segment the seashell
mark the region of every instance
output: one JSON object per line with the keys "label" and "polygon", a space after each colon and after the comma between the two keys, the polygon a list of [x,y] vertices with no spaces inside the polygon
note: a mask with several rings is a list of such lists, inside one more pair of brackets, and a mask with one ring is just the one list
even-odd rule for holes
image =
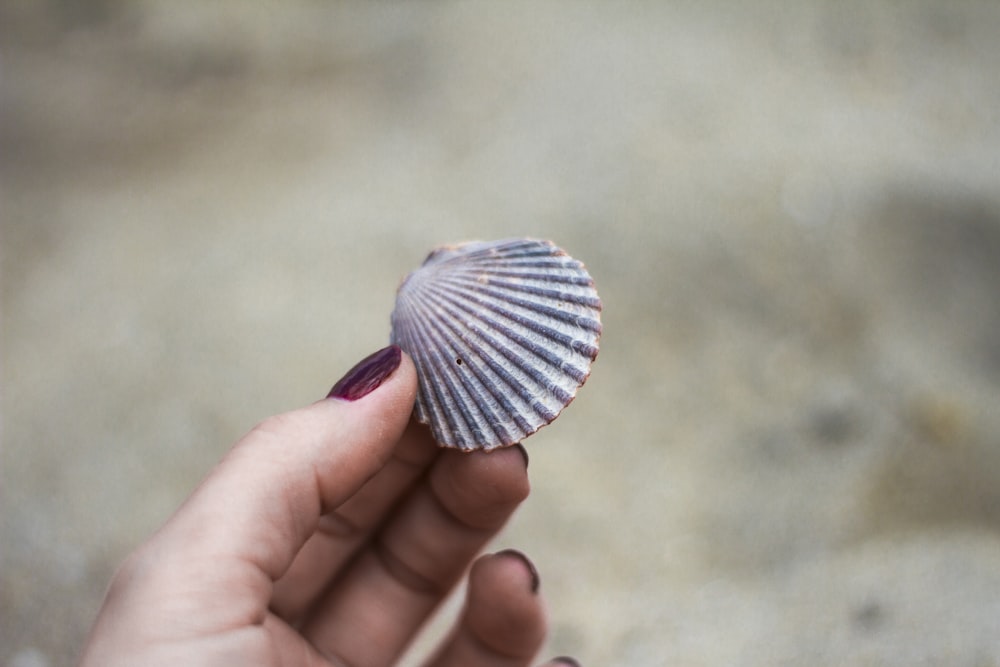
{"label": "seashell", "polygon": [[400,286],[391,320],[391,341],[411,355],[418,373],[419,385],[415,414],[419,422],[429,424],[439,445],[466,450],[489,450],[515,444],[554,420],[586,381],[599,349],[601,302],[586,267],[547,240],[509,239],[491,242],[473,242],[438,248]]}

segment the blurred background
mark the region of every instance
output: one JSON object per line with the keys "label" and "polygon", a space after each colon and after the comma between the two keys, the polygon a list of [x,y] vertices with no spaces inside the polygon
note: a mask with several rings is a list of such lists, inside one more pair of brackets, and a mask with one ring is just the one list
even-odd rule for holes
{"label": "blurred background", "polygon": [[1000,6],[986,2],[537,2],[463,3],[8,1],[0,2],[0,240],[2,251],[2,535],[0,539],[0,666],[43,667],[72,663],[117,562],[165,519],[236,439],[263,417],[316,400],[358,359],[386,343],[395,287],[434,246],[453,241],[523,236],[550,238],[589,267],[605,303],[603,347],[589,382],[559,421],[529,439],[533,493],[492,549],[516,545],[534,557],[554,622],[544,655],[572,653],[585,665],[1000,665],[1000,39]]}

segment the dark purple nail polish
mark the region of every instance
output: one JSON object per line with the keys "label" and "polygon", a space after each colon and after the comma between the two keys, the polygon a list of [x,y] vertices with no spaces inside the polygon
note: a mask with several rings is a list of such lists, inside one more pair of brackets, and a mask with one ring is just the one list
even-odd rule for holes
{"label": "dark purple nail polish", "polygon": [[515,446],[520,453],[524,459],[525,469],[527,469],[529,465],[529,456],[527,451],[521,443],[517,443]]}
{"label": "dark purple nail polish", "polygon": [[340,380],[331,389],[327,397],[353,401],[360,399],[378,388],[399,366],[401,362],[401,349],[397,346],[391,345],[367,357],[356,365]]}
{"label": "dark purple nail polish", "polygon": [[580,663],[572,657],[566,656],[561,656],[553,658],[550,662],[553,663],[560,663],[568,666],[569,667],[581,667]]}
{"label": "dark purple nail polish", "polygon": [[537,570],[532,562],[520,551],[513,549],[506,549],[496,553],[497,556],[511,556],[520,559],[527,567],[529,571],[531,579],[531,593],[537,593],[540,586],[540,579]]}

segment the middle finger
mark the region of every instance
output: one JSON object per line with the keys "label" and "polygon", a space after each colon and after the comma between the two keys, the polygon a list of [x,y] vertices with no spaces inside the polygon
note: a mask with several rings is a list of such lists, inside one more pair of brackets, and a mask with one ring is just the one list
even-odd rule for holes
{"label": "middle finger", "polygon": [[398,656],[419,627],[458,580],[474,556],[504,524],[529,491],[524,454],[516,446],[493,452],[465,453],[453,450],[442,453],[422,481],[414,488],[375,537],[358,555],[345,573],[305,623],[302,632],[320,652],[350,665],[386,665]]}

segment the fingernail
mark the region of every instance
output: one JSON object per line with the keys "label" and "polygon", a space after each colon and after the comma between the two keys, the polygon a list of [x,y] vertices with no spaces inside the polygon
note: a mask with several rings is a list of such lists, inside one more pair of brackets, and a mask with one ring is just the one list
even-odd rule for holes
{"label": "fingernail", "polygon": [[553,658],[550,662],[553,663],[560,663],[566,665],[570,667],[581,667],[580,663],[572,657],[566,656],[561,656]]}
{"label": "fingernail", "polygon": [[360,399],[378,388],[399,366],[401,362],[401,349],[397,346],[391,345],[376,352],[364,359],[356,365],[332,387],[327,397],[353,401]]}
{"label": "fingernail", "polygon": [[527,469],[529,465],[529,456],[527,451],[520,442],[515,445],[515,446],[522,456],[524,460],[525,468]]}
{"label": "fingernail", "polygon": [[525,565],[529,571],[531,580],[531,591],[534,595],[538,592],[540,585],[540,579],[537,570],[531,561],[520,551],[513,549],[506,549],[494,554],[498,556],[508,556],[520,559]]}

